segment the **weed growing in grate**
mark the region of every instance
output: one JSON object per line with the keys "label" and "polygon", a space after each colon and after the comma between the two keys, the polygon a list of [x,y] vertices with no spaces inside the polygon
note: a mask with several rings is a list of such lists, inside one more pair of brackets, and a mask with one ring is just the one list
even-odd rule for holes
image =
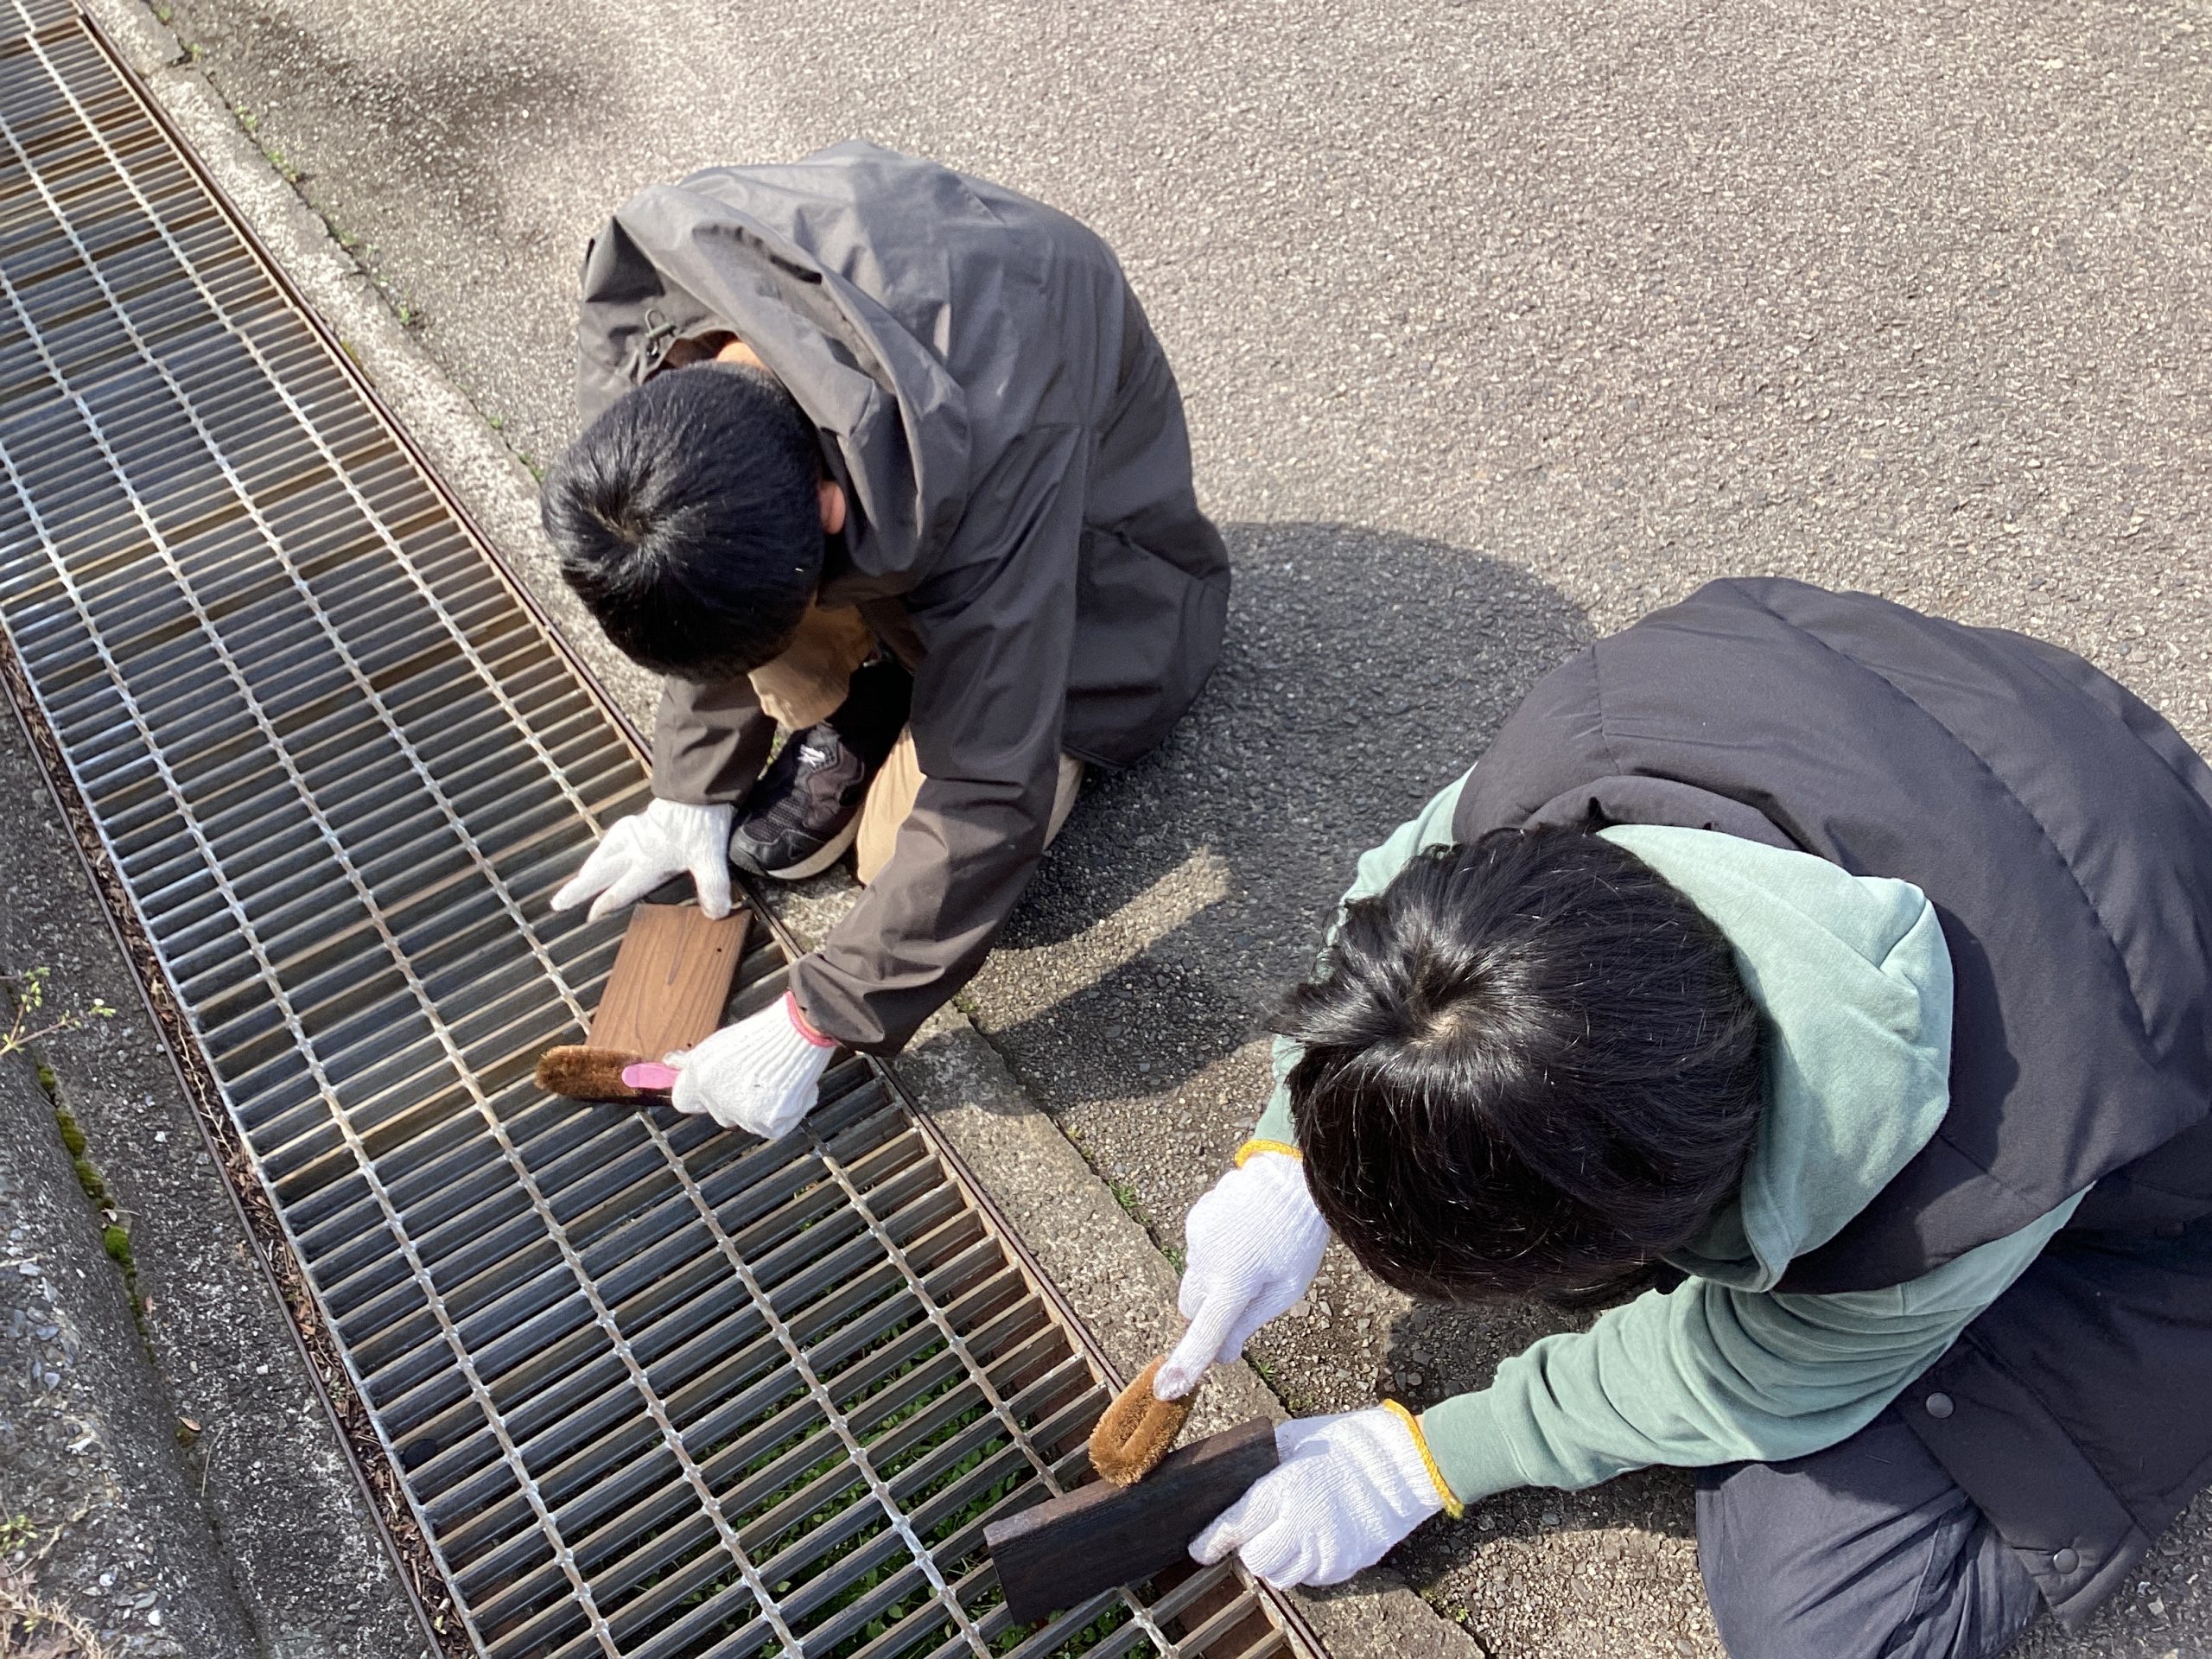
{"label": "weed growing in grate", "polygon": [[[721,1568],[647,1620],[639,1621],[626,1632],[625,1641],[639,1643],[686,1622],[691,1614],[712,1601],[720,1604],[704,1623],[689,1624],[683,1636],[684,1651],[703,1652],[714,1648],[716,1639],[734,1634],[756,1619],[759,1605],[743,1584],[741,1573],[733,1563]],[[753,1651],[763,1655],[774,1647],[772,1642]],[[719,1543],[709,1547],[719,1555]]]}
{"label": "weed growing in grate", "polygon": [[[767,1587],[806,1628],[818,1630],[847,1611],[887,1595],[892,1598],[824,1654],[835,1659],[890,1638],[882,1656],[914,1654],[939,1647],[952,1628],[905,1548],[887,1535],[890,1528],[842,1451],[819,1422],[796,1440],[788,1435],[749,1459],[740,1478],[766,1473],[774,1484],[731,1517],[740,1527],[766,1521],[777,1529],[751,1548],[753,1560],[769,1567],[779,1554],[803,1555]],[[974,1388],[967,1368],[944,1368],[945,1344],[935,1338],[871,1376],[867,1355],[881,1355],[919,1322],[905,1321],[871,1341],[843,1370],[860,1387],[830,1385],[857,1437],[872,1450],[871,1465],[886,1482],[915,1481],[899,1498],[925,1547],[959,1552],[938,1563],[944,1580],[956,1586],[988,1577],[978,1536],[980,1524],[1035,1477]],[[724,1633],[741,1627],[753,1611],[732,1569],[697,1586],[655,1624],[663,1627],[716,1596],[728,1595],[733,1607],[715,1627]],[[1053,1651],[1072,1656],[1086,1653],[1129,1622],[1130,1611],[1118,1603],[1062,1635]],[[1038,1626],[994,1630],[987,1639],[991,1651],[1007,1654],[1035,1637]],[[970,1616],[981,1620],[1000,1607],[996,1585],[987,1582],[973,1599]],[[950,1448],[962,1448],[939,1469],[929,1465]],[[932,1369],[944,1372],[925,1387],[912,1383]],[[805,1507],[799,1516],[776,1514],[795,1502]]]}
{"label": "weed growing in grate", "polygon": [[855,1356],[841,1376],[830,1380],[830,1390],[866,1443],[876,1440],[911,1413],[903,1410],[889,1413],[869,1427],[868,1402],[880,1400],[921,1371],[940,1361],[949,1350],[942,1337],[930,1331],[910,1354],[889,1364],[882,1357],[925,1326],[918,1316],[900,1320]]}
{"label": "weed growing in grate", "polygon": [[[1026,1465],[970,1497],[927,1530],[924,1541],[936,1545],[985,1519],[1030,1478]],[[898,1629],[903,1621],[926,1611],[937,1604],[926,1584],[918,1583],[828,1653],[828,1659],[842,1659]],[[823,1605],[818,1618],[824,1621],[868,1596],[908,1568],[904,1556],[872,1567]],[[1087,1650],[1129,1618],[1128,1610],[1118,1602],[1070,1636],[1055,1652],[1075,1655]],[[960,1459],[936,1485],[946,1485],[981,1467],[1005,1442],[1001,1440],[976,1449]],[[977,1548],[965,1552],[951,1564],[939,1563],[941,1574],[953,1586],[986,1565],[984,1554]],[[903,1654],[935,1644],[945,1631],[942,1620],[925,1619],[902,1647],[888,1651]],[[1008,1653],[1029,1639],[1039,1626],[1012,1626],[988,1638],[993,1653]],[[994,1581],[966,1607],[971,1618],[979,1623],[1003,1601],[1002,1594]]]}
{"label": "weed growing in grate", "polygon": [[[823,1427],[817,1423],[810,1427],[806,1437],[795,1444],[784,1444],[760,1454],[745,1465],[744,1473],[749,1477],[761,1472],[803,1451],[812,1455],[810,1462],[728,1517],[739,1529],[763,1519],[830,1475],[849,1468],[849,1459]],[[787,1529],[755,1552],[757,1559],[772,1552],[776,1543],[788,1541]]]}
{"label": "weed growing in grate", "polygon": [[[1025,1459],[1014,1459],[1007,1471],[991,1481],[982,1491],[937,1521],[919,1535],[931,1546],[943,1545],[966,1527],[992,1511],[1014,1491],[1034,1478]],[[945,1491],[1007,1449],[1010,1443],[1002,1437],[994,1437],[962,1458],[953,1466],[915,1496],[914,1508],[931,1493]]]}
{"label": "weed growing in grate", "polygon": [[[1074,1656],[1086,1652],[1100,1644],[1107,1636],[1128,1623],[1133,1616],[1126,1605],[1117,1600],[1101,1614],[1079,1629],[1052,1650],[1056,1659],[1060,1656]],[[1014,1643],[997,1648],[999,1651],[1006,1651],[1028,1634],[1025,1631]]]}
{"label": "weed growing in grate", "polygon": [[[827,1651],[826,1659],[844,1659],[898,1628],[901,1622],[935,1605],[934,1599],[924,1591],[907,1594],[864,1626],[861,1630]],[[1132,1616],[1127,1606],[1117,1600],[1096,1617],[1070,1632],[1052,1651],[1054,1655],[1077,1656],[1094,1649],[1111,1633],[1128,1623]],[[882,1659],[935,1649],[950,1631],[950,1621],[941,1617],[919,1621],[899,1646],[885,1650]],[[993,1653],[1008,1654],[1032,1639],[1040,1626],[1014,1625],[986,1638]],[[978,1621],[996,1602],[982,1601],[968,1611]]]}
{"label": "weed growing in grate", "polygon": [[[938,1571],[1001,1624],[1005,1618],[980,1544],[981,1524],[1037,1476],[977,1387],[971,1364],[957,1361],[925,1313],[882,1306],[906,1291],[887,1276],[881,1290],[787,1313],[842,1420],[925,1548],[942,1552]],[[709,1469],[730,1522],[746,1534],[749,1559],[776,1577],[766,1586],[798,1630],[821,1630],[843,1615],[861,1621],[823,1654],[846,1656],[882,1642],[884,1656],[936,1649],[953,1629],[839,1438],[817,1419],[796,1435],[785,1433],[736,1469]],[[1035,1350],[1035,1333],[1021,1325],[998,1327],[984,1345],[1008,1363],[1007,1377],[1034,1380],[1056,1362]],[[1128,1609],[1117,1605],[1057,1637],[1060,1653],[1084,1654],[1129,1621]],[[1033,1628],[993,1629],[990,1650],[1008,1653],[1035,1637]],[[745,1445],[744,1433],[721,1434],[700,1454],[703,1465]],[[688,1609],[729,1588],[730,1573],[699,1586],[683,1602]],[[1065,1408],[1058,1392],[1029,1402],[1023,1419]],[[966,1244],[957,1238],[938,1253],[947,1260]]]}
{"label": "weed growing in grate", "polygon": [[[961,1404],[874,1465],[889,1484],[969,1433],[992,1415],[988,1405],[978,1395]],[[925,1545],[938,1546],[987,1517],[1032,1476],[1026,1460],[963,1499],[918,1534]],[[901,1497],[901,1509],[911,1517],[924,1510],[932,1497],[951,1491],[1009,1449],[1013,1442],[1003,1432],[992,1433]],[[868,1443],[879,1446],[901,1428],[940,1410],[973,1386],[963,1368],[887,1413],[867,1432]],[[936,1602],[925,1582],[917,1582],[833,1649],[831,1656],[849,1655],[898,1629],[903,1621],[928,1611]],[[904,1551],[862,1571],[822,1603],[809,1622],[825,1622],[911,1570],[911,1560]],[[869,1391],[874,1395],[929,1363],[944,1351],[935,1343]],[[925,1619],[902,1650],[908,1650],[944,1634],[940,1620]],[[979,1551],[970,1550],[945,1573],[953,1580],[982,1564]],[[1027,1637],[1024,1630],[1005,1632],[994,1641],[994,1651],[1008,1651]]]}
{"label": "weed growing in grate", "polygon": [[[849,1468],[841,1451],[821,1456],[825,1442],[835,1445],[818,1417],[795,1425],[796,1435],[788,1433],[747,1460],[735,1474],[740,1492],[750,1478],[769,1473],[773,1484],[728,1517],[739,1531],[798,1500],[803,1503],[819,1484]],[[729,1598],[729,1610],[710,1633],[727,1633],[742,1627],[753,1615],[755,1606],[735,1563],[728,1563],[688,1588],[639,1630],[645,1634],[666,1629],[717,1598]],[[855,1478],[798,1517],[785,1522],[767,1540],[749,1545],[750,1559],[759,1567],[866,1495],[866,1487]],[[677,1557],[638,1581],[637,1595],[697,1570],[702,1555],[722,1554],[719,1538],[704,1533]],[[822,1565],[810,1562],[806,1574],[784,1579],[768,1587],[780,1599]],[[769,1419],[804,1395],[801,1389],[786,1397],[757,1422]],[[802,1459],[796,1471],[775,1478],[779,1465],[788,1465],[796,1458]],[[863,1538],[844,1541],[830,1560],[865,1541]],[[688,1522],[680,1520],[659,1530],[671,1531]]]}
{"label": "weed growing in grate", "polygon": [[[878,1472],[888,1482],[925,1459],[935,1450],[959,1436],[965,1429],[991,1415],[987,1403],[978,1396],[956,1408],[948,1408],[947,1401],[967,1387],[966,1377],[956,1376],[899,1410],[886,1421],[885,1429],[911,1421],[931,1410],[948,1409],[949,1415],[888,1456],[874,1460]],[[1002,1433],[993,1440],[994,1446],[1007,1444]],[[943,1478],[923,1488],[923,1493],[936,1489]]]}
{"label": "weed growing in grate", "polygon": [[[806,1399],[806,1391],[795,1382],[738,1423],[699,1456],[699,1464],[711,1469],[715,1457],[743,1441]],[[805,1445],[809,1424],[804,1418],[722,1478],[739,1486],[791,1455],[795,1445]],[[632,1593],[642,1594],[675,1575],[703,1554],[721,1551],[720,1541],[711,1532],[702,1532],[697,1542],[638,1579]],[[731,1520],[735,1526],[764,1513],[797,1491],[821,1470],[834,1465],[834,1460],[781,1483]],[[694,1523],[695,1516],[687,1510],[624,1541],[623,1550],[633,1554]],[[681,1605],[690,1608],[742,1581],[734,1567],[726,1576],[704,1585],[683,1599]],[[587,1570],[596,1570],[597,1561],[585,1560]]]}
{"label": "weed growing in grate", "polygon": [[[903,1621],[936,1603],[925,1582],[901,1596],[830,1651],[831,1659],[840,1659],[887,1634]],[[823,1611],[825,1618],[863,1599],[905,1567],[903,1560],[871,1569]],[[911,1635],[908,1649],[943,1634],[944,1620],[931,1620]]]}

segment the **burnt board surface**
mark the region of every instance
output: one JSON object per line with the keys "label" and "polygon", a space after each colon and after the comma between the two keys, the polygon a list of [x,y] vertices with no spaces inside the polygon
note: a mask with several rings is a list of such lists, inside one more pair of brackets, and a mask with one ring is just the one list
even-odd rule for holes
{"label": "burnt board surface", "polygon": [[1012,1614],[1019,1621],[1037,1622],[1115,1586],[1139,1583],[1186,1559],[1189,1542],[1278,1463],[1273,1423],[1256,1418],[1173,1452],[1144,1478],[1126,1488],[1098,1481],[988,1525],[983,1536]]}

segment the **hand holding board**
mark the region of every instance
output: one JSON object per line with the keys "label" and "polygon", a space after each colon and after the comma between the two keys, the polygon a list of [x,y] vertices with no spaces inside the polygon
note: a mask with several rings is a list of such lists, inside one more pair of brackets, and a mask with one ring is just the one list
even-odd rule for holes
{"label": "hand holding board", "polygon": [[1115,1586],[1135,1582],[1187,1558],[1188,1544],[1278,1462],[1273,1423],[1256,1418],[1174,1452],[1135,1484],[1120,1487],[1101,1480],[986,1526],[984,1537],[1013,1618],[1031,1624]]}

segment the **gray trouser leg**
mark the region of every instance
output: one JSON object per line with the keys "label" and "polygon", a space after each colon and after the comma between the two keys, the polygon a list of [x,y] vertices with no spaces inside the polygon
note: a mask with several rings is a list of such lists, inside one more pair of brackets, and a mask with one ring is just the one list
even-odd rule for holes
{"label": "gray trouser leg", "polygon": [[1700,1565],[1722,1640],[1732,1659],[1985,1659],[2009,1647],[2043,1608],[2033,1579],[1978,1510],[1900,1420],[1886,1410],[1863,1431],[1825,1452],[1783,1463],[1734,1465],[1701,1472],[1697,1503]]}

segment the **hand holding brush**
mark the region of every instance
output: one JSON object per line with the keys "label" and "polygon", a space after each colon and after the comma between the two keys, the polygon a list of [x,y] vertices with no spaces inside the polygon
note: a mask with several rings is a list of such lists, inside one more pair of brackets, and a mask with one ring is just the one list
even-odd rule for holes
{"label": "hand holding brush", "polygon": [[788,992],[778,1001],[656,1064],[630,1052],[576,1046],[556,1046],[540,1058],[536,1072],[539,1088],[567,1097],[599,1103],[666,1098],[680,1111],[709,1116],[722,1127],[742,1128],[772,1141],[791,1133],[818,1098],[817,1082],[836,1052],[836,1044],[806,1025]]}
{"label": "hand holding brush", "polygon": [[1286,1312],[1309,1290],[1328,1242],[1328,1228],[1308,1190],[1302,1162],[1294,1152],[1264,1149],[1256,1142],[1243,1148],[1239,1162],[1193,1205],[1185,1221],[1186,1268],[1179,1290],[1179,1308],[1191,1325],[1159,1370],[1155,1387],[1163,1400],[1186,1396],[1210,1365],[1234,1360],[1258,1328]]}
{"label": "hand holding brush", "polygon": [[1255,1147],[1193,1206],[1185,1224],[1188,1265],[1179,1288],[1179,1309],[1191,1324],[1172,1353],[1150,1363],[1109,1406],[1093,1431],[1089,1447],[1093,1467],[1102,1478],[1120,1486],[1137,1482],[1166,1456],[1186,1420],[1192,1399],[1207,1368],[1236,1358],[1252,1333],[1306,1294],[1326,1245],[1327,1228],[1306,1187],[1301,1162],[1294,1154]]}
{"label": "hand holding brush", "polygon": [[637,1055],[568,1044],[550,1049],[538,1059],[535,1075],[538,1087],[545,1092],[582,1101],[607,1103],[668,1098],[674,1090],[678,1072],[664,1063],[649,1061]]}

